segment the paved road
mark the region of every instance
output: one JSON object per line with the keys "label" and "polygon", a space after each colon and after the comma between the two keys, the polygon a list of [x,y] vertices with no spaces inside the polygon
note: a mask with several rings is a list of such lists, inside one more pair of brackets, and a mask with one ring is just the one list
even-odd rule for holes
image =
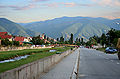
{"label": "paved road", "polygon": [[106,54],[102,52],[94,50],[95,49],[91,49],[81,48],[80,54],[80,58],[79,71],[78,79],[120,79],[120,61],[118,59],[116,54],[112,55],[113,54]]}
{"label": "paved road", "polygon": [[79,51],[78,50],[80,49],[77,50],[63,59],[63,60],[54,67],[47,73],[43,74],[39,79],[70,79],[71,73],[72,75],[73,68],[75,64],[77,56]]}

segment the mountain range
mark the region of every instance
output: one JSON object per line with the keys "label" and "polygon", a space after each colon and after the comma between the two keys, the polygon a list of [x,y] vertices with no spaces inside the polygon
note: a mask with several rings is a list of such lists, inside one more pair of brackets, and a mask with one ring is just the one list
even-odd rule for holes
{"label": "mountain range", "polygon": [[71,33],[75,34],[74,35],[74,38],[78,37],[83,38],[86,40],[88,40],[89,37],[94,36],[94,35],[99,36],[103,33],[107,33],[109,29],[110,30],[112,28],[119,30],[120,30],[120,19],[112,19],[114,20],[98,17],[99,18],[87,17],[83,17],[77,16],[79,17],[62,17],[49,20],[43,21],[34,22],[30,23],[18,23],[21,25],[25,28],[30,29],[32,29],[34,31],[44,33],[49,36],[55,38],[62,36],[64,36],[66,40],[67,39],[69,38]]}
{"label": "mountain range", "polygon": [[0,18],[0,32],[8,32],[10,34],[14,35],[27,36],[35,36],[39,34],[39,33],[32,31],[29,29],[27,29],[16,23],[4,18]]}
{"label": "mountain range", "polygon": [[78,37],[83,38],[87,41],[89,37],[94,36],[94,35],[99,36],[103,33],[107,33],[109,29],[110,30],[112,28],[119,30],[120,30],[120,19],[112,19],[114,20],[98,17],[99,18],[87,17],[83,17],[77,16],[79,17],[62,17],[49,20],[44,21],[40,21],[28,23],[16,23],[4,18],[0,18],[0,32],[3,32],[4,31],[14,35],[29,36],[34,36],[44,33],[48,36],[53,38],[57,38],[63,36],[66,38],[64,39],[69,39],[71,33],[75,34],[74,35],[74,39]]}

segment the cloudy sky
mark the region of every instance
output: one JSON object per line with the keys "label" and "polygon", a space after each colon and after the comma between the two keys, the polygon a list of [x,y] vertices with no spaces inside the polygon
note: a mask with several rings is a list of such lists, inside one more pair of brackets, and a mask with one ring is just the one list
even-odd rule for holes
{"label": "cloudy sky", "polygon": [[120,18],[120,0],[0,0],[0,18],[6,18],[15,22],[22,23],[24,23],[36,21],[41,21],[55,18],[60,17],[67,16],[72,17],[79,16],[96,17],[103,17],[112,19],[119,18]]}

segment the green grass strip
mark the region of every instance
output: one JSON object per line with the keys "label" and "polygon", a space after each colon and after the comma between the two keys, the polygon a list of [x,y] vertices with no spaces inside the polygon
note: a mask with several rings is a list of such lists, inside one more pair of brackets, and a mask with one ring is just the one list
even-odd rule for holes
{"label": "green grass strip", "polygon": [[[10,70],[16,68],[25,64],[27,64],[42,58],[50,56],[54,54],[56,54],[56,52],[63,52],[71,48],[72,47],[57,47],[59,48],[54,48],[40,49],[31,49],[21,50],[17,51],[19,50],[15,51],[11,51],[1,52],[7,55],[3,56],[3,59],[17,55],[20,55],[18,54],[22,55],[31,54],[28,58],[19,60],[17,61],[4,63],[0,63],[0,73],[3,72],[8,71],[6,70]],[[58,50],[55,52],[51,52],[50,54],[49,50],[52,49]],[[2,59],[1,53],[0,56]],[[35,54],[32,54],[33,53]]]}

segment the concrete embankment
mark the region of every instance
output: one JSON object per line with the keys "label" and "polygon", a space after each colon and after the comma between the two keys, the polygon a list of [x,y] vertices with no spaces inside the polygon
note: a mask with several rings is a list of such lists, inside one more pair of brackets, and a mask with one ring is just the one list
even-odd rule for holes
{"label": "concrete embankment", "polygon": [[47,72],[47,71],[57,63],[60,61],[66,56],[73,52],[75,49],[71,51],[71,50],[66,51],[61,54],[57,54],[44,58],[28,64],[22,66],[8,71],[4,72],[0,74],[0,79],[36,79],[40,77],[41,73]]}
{"label": "concrete embankment", "polygon": [[18,50],[31,49],[37,49],[48,48],[52,48],[54,46],[51,46],[47,47],[0,47],[0,51],[7,51]]}

